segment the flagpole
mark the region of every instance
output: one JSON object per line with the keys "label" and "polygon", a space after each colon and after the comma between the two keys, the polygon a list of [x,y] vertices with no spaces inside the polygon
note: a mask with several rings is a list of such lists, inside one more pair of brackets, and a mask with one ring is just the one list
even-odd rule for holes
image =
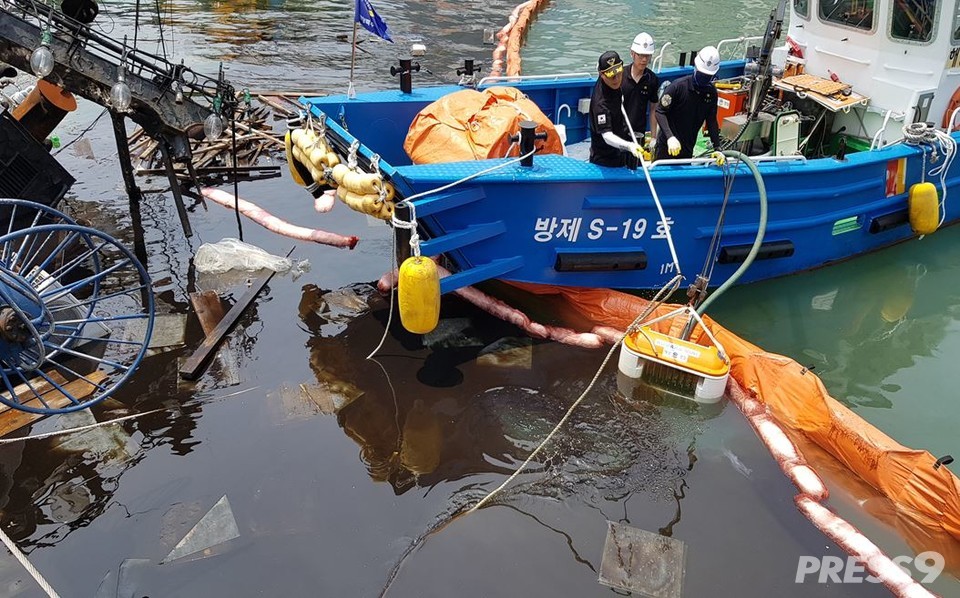
{"label": "flagpole", "polygon": [[[359,22],[355,15],[352,45],[351,62],[350,75],[347,94],[349,98],[353,99],[356,95],[353,80],[355,63],[357,30]],[[356,4],[355,6],[355,12],[356,10]]]}

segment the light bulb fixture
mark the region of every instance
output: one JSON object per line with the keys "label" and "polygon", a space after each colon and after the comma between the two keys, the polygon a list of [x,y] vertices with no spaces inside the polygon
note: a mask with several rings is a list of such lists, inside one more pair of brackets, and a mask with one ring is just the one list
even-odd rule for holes
{"label": "light bulb fixture", "polygon": [[219,114],[221,106],[221,99],[218,94],[213,101],[213,112],[204,120],[204,133],[207,140],[214,140],[220,137],[223,133],[223,121]]}
{"label": "light bulb fixture", "polygon": [[116,83],[111,87],[110,94],[110,102],[112,107],[119,112],[128,112],[132,102],[132,91],[128,85],[121,76]]}
{"label": "light bulb fixture", "polygon": [[127,56],[127,51],[126,44],[127,40],[125,35],[124,40],[124,47],[117,73],[117,82],[111,87],[110,94],[110,104],[115,111],[123,113],[129,111],[132,101],[132,92],[125,80],[125,63]]}
{"label": "light bulb fixture", "polygon": [[49,47],[52,37],[48,24],[42,33],[40,44],[32,53],[30,59],[30,66],[33,73],[39,78],[43,78],[51,74],[55,65],[55,60],[52,52]]}
{"label": "light bulb fixture", "polygon": [[175,102],[178,104],[182,104],[184,100],[184,96],[181,84],[177,81],[173,81],[171,84],[171,88],[175,91]]}

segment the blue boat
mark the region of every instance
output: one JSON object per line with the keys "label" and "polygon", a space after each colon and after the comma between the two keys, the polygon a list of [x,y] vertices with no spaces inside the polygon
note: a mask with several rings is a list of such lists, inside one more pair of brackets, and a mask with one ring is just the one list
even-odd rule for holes
{"label": "blue boat", "polygon": [[[764,37],[721,41],[720,99],[721,131],[731,145],[752,155],[765,185],[770,215],[756,261],[738,282],[745,283],[817,268],[918,237],[908,203],[922,199],[915,185],[925,181],[936,186],[937,224],[944,227],[960,218],[958,166],[952,161],[956,137],[951,131],[960,103],[960,61],[953,46],[957,1],[934,4],[935,11],[907,15],[918,22],[903,26],[905,4],[891,0],[822,2],[792,1],[788,43],[775,48],[784,14],[773,11]],[[411,122],[429,104],[463,87],[454,85],[302,99],[330,144],[344,158],[353,153],[360,169],[377,171],[395,186],[397,199],[413,199],[423,255],[445,256],[455,274],[442,280],[442,293],[490,279],[569,286],[659,290],[678,273],[665,234],[669,226],[681,271],[689,281],[707,262],[712,286],[722,284],[746,259],[760,228],[758,186],[742,161],[729,167],[736,180],[725,202],[725,172],[708,159],[668,160],[647,165],[666,219],[660,217],[643,169],[601,167],[567,154],[534,155],[531,167],[507,158],[413,165],[402,147]],[[587,107],[597,75],[588,74],[487,78],[474,83],[478,89],[504,84],[519,89],[565,132],[568,149],[589,140]],[[692,66],[663,67],[667,44],[652,63],[663,82],[691,73]],[[722,212],[717,244],[712,244]]]}

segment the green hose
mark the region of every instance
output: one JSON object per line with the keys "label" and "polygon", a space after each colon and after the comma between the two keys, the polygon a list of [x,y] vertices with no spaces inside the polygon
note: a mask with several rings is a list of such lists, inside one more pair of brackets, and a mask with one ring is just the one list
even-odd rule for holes
{"label": "green hose", "polygon": [[750,266],[758,253],[764,237],[767,223],[767,213],[768,209],[765,185],[758,169],[753,161],[743,153],[730,149],[720,152],[729,158],[736,158],[745,164],[753,175],[758,188],[760,204],[760,216],[757,236],[749,252],[744,261],[734,273],[708,297],[704,301],[697,309],[697,314],[702,315],[710,304],[737,281],[740,277]]}

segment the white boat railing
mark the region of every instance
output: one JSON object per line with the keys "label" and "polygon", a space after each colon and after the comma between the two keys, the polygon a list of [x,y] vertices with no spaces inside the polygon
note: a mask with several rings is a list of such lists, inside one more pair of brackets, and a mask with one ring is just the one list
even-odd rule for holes
{"label": "white boat railing", "polygon": [[890,119],[892,118],[895,120],[902,121],[906,115],[902,112],[893,113],[893,109],[888,109],[885,114],[881,128],[876,133],[872,139],[869,150],[872,151],[876,149],[881,149],[886,144],[883,138],[883,135]]}
{"label": "white boat railing", "polygon": [[[715,159],[710,157],[702,157],[700,158],[678,159],[666,159],[658,160],[649,165],[648,168],[653,169],[659,167],[682,165],[694,165],[698,164],[707,165],[715,163]],[[756,163],[767,162],[784,162],[793,161],[806,162],[807,158],[802,155],[786,155],[782,156],[751,156],[750,160]],[[738,163],[740,160],[733,158],[727,158],[727,163]]]}
{"label": "white boat railing", "polygon": [[[738,57],[741,59],[745,58],[748,47],[747,42],[763,40],[763,36],[742,36],[740,37],[720,40],[716,45],[718,52],[722,57],[722,50],[725,45],[732,44],[743,45],[743,50],[742,55]],[[660,72],[662,68],[662,64],[665,53],[668,48],[673,45],[672,42],[667,42],[662,45],[660,50],[652,61],[650,67],[655,72]],[[691,56],[691,60],[690,64],[693,64],[693,60],[694,56]],[[729,57],[726,59],[730,60],[735,58]]]}
{"label": "white boat railing", "polygon": [[762,40],[765,36],[743,36],[736,38],[732,38],[721,40],[716,46],[722,60],[722,49],[725,44],[736,43],[739,47],[742,43],[743,47],[743,53],[740,57],[741,59],[746,57],[746,53],[748,48],[747,42]]}
{"label": "white boat railing", "polygon": [[661,47],[660,51],[651,63],[650,68],[655,72],[660,73],[663,59],[666,49],[672,45],[672,42],[665,42]]}
{"label": "white boat railing", "polygon": [[556,81],[562,79],[585,78],[595,78],[598,73],[582,72],[576,72],[572,73],[549,74],[543,75],[520,75],[512,76],[508,75],[494,76],[488,76],[481,79],[478,83],[478,87],[494,83],[505,82],[538,81]]}

